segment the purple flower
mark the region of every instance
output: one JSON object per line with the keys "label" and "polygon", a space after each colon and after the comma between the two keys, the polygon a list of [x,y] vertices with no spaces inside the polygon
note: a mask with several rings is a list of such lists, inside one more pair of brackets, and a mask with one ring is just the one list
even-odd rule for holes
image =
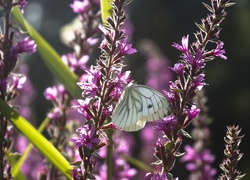
{"label": "purple flower", "polygon": [[175,126],[177,123],[177,117],[173,115],[169,115],[171,116],[168,116],[164,118],[161,120],[157,121],[157,126],[153,127],[156,129],[162,131],[166,134],[167,134],[173,130],[174,128],[175,130]]}
{"label": "purple flower", "polygon": [[116,77],[113,82],[109,83],[109,88],[113,88],[113,89],[110,95],[113,99],[118,101],[118,99],[119,99],[124,87],[132,80],[131,77],[131,72],[129,71],[125,71],[125,72],[121,74],[120,70],[119,69],[116,73]]}
{"label": "purple flower", "polygon": [[19,4],[21,7],[21,13],[23,14],[24,13],[24,9],[27,4],[28,3],[24,0],[19,0]]}
{"label": "purple flower", "polygon": [[[163,94],[166,96],[169,101],[173,103],[173,101],[174,103],[177,97],[175,96],[177,96],[176,93],[171,92],[164,90],[163,89]],[[169,86],[173,89],[175,87],[175,83],[171,81],[169,82]]]}
{"label": "purple flower", "polygon": [[202,110],[198,109],[194,104],[190,109],[186,109],[185,112],[187,113],[189,121],[190,120],[191,120],[195,118],[200,112]]}
{"label": "purple flower", "polygon": [[61,59],[62,59],[62,60],[71,70],[73,72],[77,73],[77,75],[82,75],[83,73],[87,68],[87,63],[89,60],[89,55],[84,55],[79,59],[76,58],[75,55],[70,53],[71,54],[63,55]]}
{"label": "purple flower", "polygon": [[85,146],[89,149],[92,149],[93,145],[93,144],[98,143],[101,141],[96,137],[94,137],[96,129],[94,126],[92,127],[89,125],[85,125],[82,127],[77,129],[76,132],[78,133],[78,137],[75,137],[71,138],[71,140],[74,144],[75,146],[79,148],[83,146]]}
{"label": "purple flower", "polygon": [[127,39],[125,39],[121,42],[119,42],[120,48],[120,54],[124,56],[126,55],[130,55],[135,53],[138,51],[136,49],[132,48],[132,45],[127,43]]}
{"label": "purple flower", "polygon": [[90,101],[92,98],[85,98],[84,100],[80,99],[77,100],[79,104],[79,105],[72,106],[72,108],[77,108],[78,112],[81,113],[86,120],[90,120],[92,118],[91,113],[89,109]]}
{"label": "purple flower", "polygon": [[157,172],[153,172],[155,173],[147,173],[144,178],[144,180],[167,180],[166,172],[165,172],[161,174]]}
{"label": "purple flower", "polygon": [[185,67],[183,63],[176,63],[173,68],[170,68],[175,72],[181,77],[183,76],[185,71],[184,70]]}
{"label": "purple flower", "polygon": [[74,180],[79,180],[83,178],[83,173],[81,167],[82,166],[74,168],[73,167],[72,176]]}
{"label": "purple flower", "polygon": [[86,70],[88,77],[87,82],[78,82],[77,85],[82,89],[83,89],[82,95],[83,97],[87,95],[88,95],[93,98],[94,97],[96,96],[101,85],[100,83],[101,73],[101,72],[92,66],[91,66],[89,70]]}
{"label": "purple flower", "polygon": [[185,148],[186,153],[181,159],[182,162],[187,162],[186,168],[190,171],[195,172],[193,171],[201,170],[202,173],[201,178],[202,179],[213,179],[212,177],[215,175],[216,171],[216,170],[211,167],[211,164],[214,162],[215,158],[210,152],[208,149],[205,149],[200,152],[197,152],[194,148],[189,145],[186,145]]}
{"label": "purple flower", "polygon": [[36,42],[32,40],[28,37],[25,37],[25,38],[18,42],[17,45],[16,45],[11,48],[11,55],[13,56],[17,56],[18,54],[27,53],[34,53],[36,50],[36,46],[38,46],[34,43]]}
{"label": "purple flower", "polygon": [[198,70],[202,68],[204,68],[205,65],[203,53],[201,49],[198,49],[196,52],[195,56],[194,56],[189,52],[188,52],[184,55],[180,57],[182,58],[188,62],[190,64],[191,64],[194,69],[198,69]]}
{"label": "purple flower", "polygon": [[89,2],[86,0],[81,1],[75,0],[74,1],[72,4],[70,4],[71,9],[72,8],[74,13],[83,14],[86,10],[87,12],[87,10],[89,6]]}
{"label": "purple flower", "polygon": [[204,80],[205,74],[203,73],[201,74],[197,75],[199,76],[194,77],[193,84],[193,86],[194,88],[199,90],[200,91],[203,87],[203,86],[207,84],[204,82]]}
{"label": "purple flower", "polygon": [[13,76],[12,79],[13,79],[13,83],[12,88],[17,89],[22,89],[24,84],[25,84],[25,83],[27,79],[27,77],[26,76],[16,77],[18,76]]}
{"label": "purple flower", "polygon": [[58,94],[58,90],[54,85],[53,87],[49,87],[45,90],[44,95],[46,99],[52,101],[56,101]]}
{"label": "purple flower", "polygon": [[217,57],[219,57],[225,60],[227,60],[227,57],[224,55],[225,51],[223,48],[224,44],[223,42],[217,42],[217,46],[216,49],[213,50],[212,54]]}
{"label": "purple flower", "polygon": [[62,116],[62,112],[61,107],[56,107],[53,109],[54,110],[48,113],[48,117],[53,120],[57,120],[58,119]]}
{"label": "purple flower", "polygon": [[188,34],[185,38],[185,35],[182,39],[181,43],[179,44],[177,43],[173,43],[172,47],[173,46],[174,47],[185,54],[188,53],[189,50],[188,49],[189,40],[189,36]]}

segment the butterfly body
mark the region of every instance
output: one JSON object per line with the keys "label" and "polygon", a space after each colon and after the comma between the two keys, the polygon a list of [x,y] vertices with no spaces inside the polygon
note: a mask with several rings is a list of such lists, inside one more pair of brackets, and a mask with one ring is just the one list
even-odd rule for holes
{"label": "butterfly body", "polygon": [[143,85],[138,85],[133,83],[129,83],[124,89],[122,94],[113,112],[112,117],[113,123],[118,127],[123,130],[128,131],[137,131],[143,128],[148,121],[153,121],[158,120],[165,117],[171,112],[169,103],[165,96],[156,90],[147,86]]}

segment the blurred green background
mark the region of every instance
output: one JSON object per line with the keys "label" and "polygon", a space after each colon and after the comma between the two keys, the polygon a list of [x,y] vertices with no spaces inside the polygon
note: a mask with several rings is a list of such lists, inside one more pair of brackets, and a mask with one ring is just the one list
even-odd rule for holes
{"label": "blurred green background", "polygon": [[[222,31],[220,37],[225,43],[225,48],[228,61],[217,59],[211,62],[207,63],[206,72],[206,82],[210,85],[206,87],[206,94],[208,97],[209,115],[214,119],[210,129],[212,133],[211,147],[212,153],[216,155],[216,161],[214,165],[218,170],[219,174],[221,172],[218,167],[223,157],[224,143],[223,137],[225,134],[227,125],[238,125],[242,128],[242,132],[245,136],[240,146],[241,152],[245,153],[239,164],[239,169],[245,173],[250,172],[250,154],[248,148],[250,140],[250,133],[247,131],[250,126],[250,0],[241,0],[234,6],[227,9],[228,15],[222,26]],[[171,46],[173,42],[179,42],[183,36],[189,34],[191,41],[194,39],[193,34],[197,29],[194,22],[200,22],[200,18],[204,18],[208,12],[201,2],[209,3],[211,1],[161,0],[134,0],[128,7],[129,17],[133,23],[134,29],[133,38],[134,46],[137,47],[139,41],[143,39],[149,39],[156,43],[162,51],[171,61],[171,67],[179,58],[179,52]],[[25,16],[32,26],[40,32],[45,38],[61,55],[72,51],[60,42],[59,32],[61,27],[67,23],[71,22],[75,16],[68,5],[73,1],[63,0],[56,0],[52,1],[48,0],[33,0],[29,2],[25,12]],[[45,88],[53,84],[54,81],[51,74],[43,63],[38,54],[30,56],[28,61],[30,68],[30,76],[37,92],[37,95],[34,102],[34,109],[38,120],[42,120],[46,115],[47,110],[51,107],[50,103],[46,101],[43,95]],[[146,75],[143,69],[146,58],[138,53],[130,58],[129,62],[129,66],[137,81],[143,81]],[[177,161],[177,165],[172,172],[183,180],[185,178],[181,165]],[[248,173],[244,179],[250,179],[250,175]]]}

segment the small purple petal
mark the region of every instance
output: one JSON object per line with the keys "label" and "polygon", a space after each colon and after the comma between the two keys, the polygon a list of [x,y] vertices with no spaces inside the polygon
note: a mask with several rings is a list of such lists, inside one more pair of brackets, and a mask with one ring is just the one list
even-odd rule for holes
{"label": "small purple petal", "polygon": [[225,54],[225,50],[223,49],[224,43],[222,42],[218,42],[217,45],[216,49],[213,51],[213,54],[214,56],[222,58],[223,60],[227,60],[227,57],[223,54]]}

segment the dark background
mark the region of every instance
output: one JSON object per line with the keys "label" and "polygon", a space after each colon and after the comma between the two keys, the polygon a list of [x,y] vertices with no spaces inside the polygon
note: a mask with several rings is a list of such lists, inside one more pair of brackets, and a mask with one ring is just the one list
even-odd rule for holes
{"label": "dark background", "polygon": [[[213,118],[213,122],[210,127],[212,133],[211,146],[212,153],[216,155],[216,161],[214,165],[219,171],[218,165],[223,157],[224,143],[223,137],[225,134],[227,125],[238,125],[242,128],[242,132],[245,136],[240,146],[241,152],[245,153],[239,164],[239,169],[245,173],[250,172],[250,154],[248,150],[250,135],[248,131],[250,119],[250,52],[250,0],[241,0],[234,6],[227,9],[228,15],[222,25],[222,31],[220,37],[225,43],[226,54],[229,59],[226,61],[217,59],[207,64],[206,71],[206,82],[210,85],[206,87],[206,94],[208,97],[209,115]],[[183,36],[189,34],[192,42],[193,34],[197,29],[194,22],[200,22],[199,19],[205,17],[208,12],[201,2],[205,2],[209,3],[209,1],[201,1],[195,0],[191,1],[183,0],[134,0],[128,7],[129,15],[134,26],[133,43],[136,46],[140,39],[150,39],[158,45],[167,57],[171,58],[171,66],[178,61],[180,53],[170,45],[174,42],[179,42]],[[25,16],[28,20],[61,55],[71,51],[60,42],[59,33],[61,27],[65,24],[70,22],[75,16],[68,5],[73,1],[59,0],[45,0],[41,1],[37,0],[31,0],[26,8]],[[53,84],[52,76],[38,54],[30,56],[29,62],[31,79],[37,92],[34,107],[37,118],[40,122],[45,117],[47,110],[52,106],[44,99],[43,94],[45,88]],[[131,57],[130,67],[133,73],[137,75],[135,79],[140,81],[145,78],[145,74],[138,73],[145,62],[145,58],[139,54]],[[182,167],[175,166],[173,173],[184,179]],[[250,174],[247,174],[244,179],[250,179]]]}

